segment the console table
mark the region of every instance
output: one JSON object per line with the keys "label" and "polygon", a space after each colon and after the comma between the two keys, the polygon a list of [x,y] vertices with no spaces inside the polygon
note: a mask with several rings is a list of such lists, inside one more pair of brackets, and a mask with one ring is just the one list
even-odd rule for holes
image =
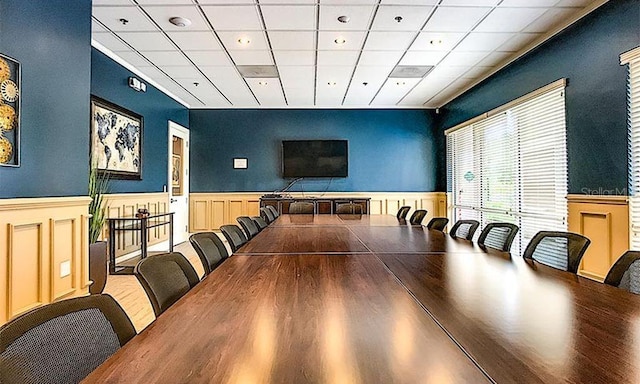
{"label": "console table", "polygon": [[269,205],[275,207],[280,214],[287,214],[289,211],[289,205],[293,202],[310,202],[314,204],[314,212],[317,214],[333,214],[335,211],[337,206],[341,204],[348,203],[358,204],[362,206],[362,210],[363,214],[369,214],[370,210],[370,198],[366,197],[306,197],[302,198],[284,197],[262,197],[260,200],[260,206],[263,207]]}

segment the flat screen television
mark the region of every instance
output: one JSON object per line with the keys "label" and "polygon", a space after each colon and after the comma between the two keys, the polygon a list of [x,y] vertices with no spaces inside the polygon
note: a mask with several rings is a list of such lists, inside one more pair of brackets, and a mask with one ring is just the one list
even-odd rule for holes
{"label": "flat screen television", "polygon": [[337,177],[348,177],[348,140],[291,140],[282,142],[282,154],[283,178],[294,178],[307,177],[314,178]]}

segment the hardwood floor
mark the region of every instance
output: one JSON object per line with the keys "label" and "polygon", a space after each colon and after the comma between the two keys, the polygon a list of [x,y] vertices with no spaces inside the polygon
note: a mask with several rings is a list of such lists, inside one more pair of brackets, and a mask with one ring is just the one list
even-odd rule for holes
{"label": "hardwood floor", "polygon": [[[104,293],[108,294],[114,297],[118,303],[122,306],[134,325],[138,333],[148,326],[155,318],[154,312],[148,299],[141,285],[133,275],[108,275]],[[191,263],[201,279],[204,274],[204,270],[198,256],[188,240],[175,246],[174,251],[182,253]],[[227,247],[230,254],[231,252],[226,242],[223,237],[223,241]]]}

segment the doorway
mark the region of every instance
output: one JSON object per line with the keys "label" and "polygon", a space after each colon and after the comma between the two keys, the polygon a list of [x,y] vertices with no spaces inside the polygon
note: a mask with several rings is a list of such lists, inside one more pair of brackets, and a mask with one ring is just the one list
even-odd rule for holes
{"label": "doorway", "polygon": [[176,123],[169,121],[169,135],[168,188],[170,205],[169,211],[174,213],[174,217],[173,234],[174,244],[178,244],[187,240],[188,236],[189,206],[189,140],[190,134],[188,129]]}

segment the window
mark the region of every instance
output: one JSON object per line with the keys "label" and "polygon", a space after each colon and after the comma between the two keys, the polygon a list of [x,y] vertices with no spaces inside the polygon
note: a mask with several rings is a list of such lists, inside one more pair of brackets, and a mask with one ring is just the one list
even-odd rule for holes
{"label": "window", "polygon": [[630,223],[631,227],[630,234],[630,247],[635,250],[640,249],[640,47],[621,55],[621,64],[625,65],[628,64],[628,85],[627,89],[628,103],[628,155],[629,163],[628,167],[629,183],[629,203]]}
{"label": "window", "polygon": [[453,221],[461,219],[474,219],[480,221],[482,227],[491,222],[509,222],[519,225],[520,231],[511,252],[519,252],[539,230],[567,230],[567,164],[564,80],[560,80],[526,96],[447,131],[448,172],[449,184],[453,199]]}

